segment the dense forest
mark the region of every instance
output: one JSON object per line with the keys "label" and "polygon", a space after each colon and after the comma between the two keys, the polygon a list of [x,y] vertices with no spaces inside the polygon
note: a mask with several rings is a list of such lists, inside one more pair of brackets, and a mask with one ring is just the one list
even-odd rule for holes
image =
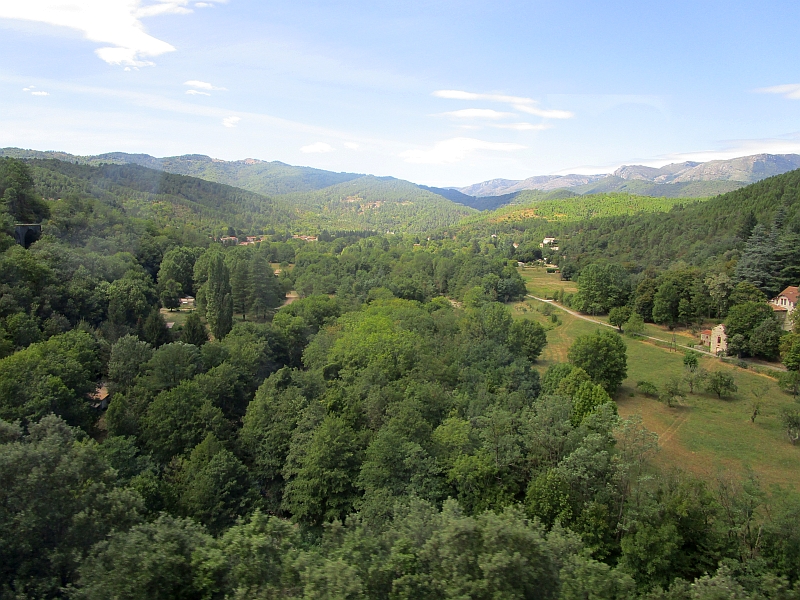
{"label": "dense forest", "polygon": [[389,177],[366,176],[311,192],[288,194],[280,197],[285,201],[306,208],[322,226],[335,229],[361,228],[384,232],[393,231],[426,232],[436,228],[452,226],[475,211],[469,207],[452,202],[435,193],[425,190],[409,182]]}
{"label": "dense forest", "polygon": [[[180,179],[153,182],[143,167],[89,167],[3,159],[0,163],[0,225],[8,235],[17,221],[42,222],[43,237],[27,249],[0,235],[0,598],[174,599],[341,598],[787,599],[800,597],[800,504],[795,494],[763,490],[756,479],[726,476],[703,480],[679,471],[661,471],[650,460],[657,442],[637,419],[621,419],[613,398],[627,371],[627,342],[613,330],[579,336],[562,362],[540,373],[535,364],[547,342],[542,324],[512,317],[506,303],[526,295],[516,264],[540,233],[511,226],[489,235],[482,224],[425,236],[328,233],[312,243],[290,237],[279,203],[259,212],[254,195],[223,186],[207,187]],[[730,246],[757,260],[769,235],[781,239],[795,230],[793,205],[774,211],[774,180],[719,199],[638,219],[641,228],[677,228],[677,219],[694,210],[683,234],[700,238],[706,213],[742,229],[731,203],[754,214],[749,231]],[[639,297],[630,271],[621,266],[589,268],[575,257],[584,296],[576,299],[605,311]],[[631,219],[559,224],[567,256],[602,228],[631,237]],[[255,245],[224,246],[212,240],[206,227],[268,227],[273,214],[280,221]],[[740,293],[762,294],[791,276],[772,269],[773,278]],[[684,284],[681,277],[653,271],[657,291]],[[190,295],[196,308],[180,324],[173,312]],[[104,183],[81,175],[101,168]],[[167,215],[155,209],[163,201],[172,207]],[[701,310],[733,311],[728,304]],[[291,289],[300,297],[284,305]]]}

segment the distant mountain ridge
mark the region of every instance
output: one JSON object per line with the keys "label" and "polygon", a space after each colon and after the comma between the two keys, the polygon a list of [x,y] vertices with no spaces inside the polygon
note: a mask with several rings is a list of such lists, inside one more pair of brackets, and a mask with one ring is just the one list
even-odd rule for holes
{"label": "distant mountain ridge", "polygon": [[[464,203],[458,203],[413,183],[395,178],[333,172],[253,159],[226,161],[199,155],[159,158],[144,154],[110,153],[93,156],[76,156],[64,153],[7,148],[0,150],[0,155],[23,159],[51,173],[45,179],[69,173],[72,180],[69,188],[101,197],[105,188],[111,184],[126,199],[127,205],[145,215],[155,208],[157,195],[167,193],[171,205],[181,206],[180,193],[171,194],[183,185],[205,189],[202,206],[187,196],[193,211],[212,215],[220,222],[226,221],[225,212],[239,213],[237,201],[247,206],[248,220],[237,219],[236,230],[242,226],[251,231],[266,227],[271,218],[280,226],[289,225],[301,231],[330,230],[408,231],[421,232],[453,225],[476,211]],[[145,202],[134,202],[129,197],[133,190],[150,194]],[[46,198],[55,198],[62,194],[63,185],[50,191],[41,189]],[[115,177],[126,182],[121,188]],[[259,217],[262,213],[271,217],[265,220]]]}
{"label": "distant mountain ridge", "polygon": [[364,174],[348,173],[339,173],[308,167],[297,167],[277,161],[272,162],[249,158],[235,161],[227,161],[196,154],[159,158],[144,154],[133,154],[117,152],[85,156],[73,155],[62,152],[49,152],[11,148],[0,149],[0,155],[18,158],[50,158],[94,166],[105,164],[134,164],[174,174],[191,176],[236,187],[260,194],[270,196],[298,192],[313,191],[362,177]]}
{"label": "distant mountain ridge", "polygon": [[606,174],[594,175],[577,175],[573,174],[562,176],[536,176],[523,180],[494,179],[462,188],[457,188],[457,191],[468,195],[480,197],[504,195],[532,189],[547,191],[563,188],[569,188],[579,185],[588,184],[603,178]]}
{"label": "distant mountain ridge", "polygon": [[[389,178],[295,166],[277,161],[266,161],[250,158],[234,161],[227,161],[197,154],[158,158],[150,155],[114,152],[90,156],[81,156],[58,152],[6,148],[0,150],[0,155],[28,159],[53,159],[90,166],[109,165],[136,165],[172,174],[188,176],[235,187],[271,198],[284,198],[292,205],[318,211],[318,216],[327,222],[345,224],[328,211],[334,206],[346,223],[399,229],[401,220],[410,217],[404,201],[420,202],[434,221],[441,223],[463,216],[462,207],[491,211],[502,206],[563,197],[567,191],[576,195],[624,193],[645,196],[672,198],[693,198],[710,197],[736,190],[750,183],[800,168],[800,154],[762,154],[715,161],[674,163],[658,168],[641,165],[624,165],[611,174],[534,176],[524,180],[494,179],[459,188],[441,188],[424,186]],[[364,205],[370,216],[352,214],[352,204],[338,202],[351,194],[341,184],[356,182],[356,187],[362,187],[372,201]],[[425,219],[411,219],[418,231]],[[340,198],[334,197],[338,193],[346,194]]]}
{"label": "distant mountain ridge", "polygon": [[[727,192],[775,175],[781,174],[800,168],[800,154],[757,154],[732,159],[703,162],[691,162],[674,163],[657,168],[640,165],[624,165],[611,174],[548,176],[537,176],[522,180],[495,179],[456,189],[463,194],[487,196],[497,196],[525,190],[538,190],[547,191],[559,188],[566,188],[581,194],[620,191],[657,196],[674,197],[678,195],[695,196],[704,196]],[[628,182],[648,182],[653,185],[632,185]],[[719,182],[729,182],[725,186]],[[700,182],[714,183],[709,185]]]}
{"label": "distant mountain ridge", "polygon": [[[291,195],[290,201],[297,202],[303,199],[297,194],[309,194],[348,182],[370,178],[368,186],[374,198],[377,193],[376,187],[384,186],[387,197],[395,198],[397,191],[397,178],[378,178],[368,175],[353,173],[340,173],[307,167],[292,166],[278,161],[266,161],[250,158],[234,161],[227,161],[196,154],[159,158],[146,154],[133,154],[117,152],[83,156],[60,152],[31,150],[16,148],[2,148],[0,155],[24,159],[55,159],[67,162],[91,166],[108,164],[125,165],[132,164],[173,174],[189,176],[235,187],[269,197]],[[438,205],[438,210],[443,209],[439,200],[445,199],[460,205],[453,208],[453,214],[462,215],[461,207],[465,206],[479,210],[492,209],[509,202],[516,192],[511,193],[499,198],[482,199],[460,193],[454,189],[432,188],[408,182],[408,186],[404,186],[405,192],[424,202],[429,200]]]}
{"label": "distant mountain ridge", "polygon": [[733,181],[747,183],[752,183],[768,177],[785,173],[800,168],[800,155],[794,154],[777,155],[765,154],[758,154],[726,160],[716,160],[703,163],[697,162],[674,163],[660,168],[654,168],[637,165],[620,167],[612,175],[628,180],[644,180],[656,183],[685,183],[695,181]]}

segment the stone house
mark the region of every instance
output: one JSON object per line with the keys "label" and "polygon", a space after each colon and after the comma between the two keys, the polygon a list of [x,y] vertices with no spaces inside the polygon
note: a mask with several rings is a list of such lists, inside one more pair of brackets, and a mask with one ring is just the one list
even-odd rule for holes
{"label": "stone house", "polygon": [[719,324],[711,330],[710,343],[710,351],[712,354],[719,355],[726,353],[727,349],[727,337],[725,333],[725,328],[724,324]]}
{"label": "stone house", "polygon": [[796,307],[798,298],[798,293],[800,290],[797,286],[788,286],[775,298],[770,301],[777,319],[781,322],[784,329],[791,330],[792,326],[792,321],[791,316]]}

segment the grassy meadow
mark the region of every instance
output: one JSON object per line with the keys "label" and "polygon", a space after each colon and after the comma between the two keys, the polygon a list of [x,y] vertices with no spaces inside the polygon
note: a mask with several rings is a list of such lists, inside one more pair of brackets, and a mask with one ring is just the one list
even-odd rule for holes
{"label": "grassy meadow", "polygon": [[[659,452],[655,461],[662,466],[684,469],[704,478],[715,478],[718,473],[729,471],[742,475],[752,470],[766,490],[775,485],[800,492],[800,446],[791,446],[781,426],[779,415],[782,407],[794,404],[792,397],[780,391],[774,378],[737,367],[710,356],[703,356],[699,364],[708,371],[724,370],[733,376],[739,391],[730,398],[720,400],[715,395],[700,391],[690,394],[678,405],[668,407],[657,399],[643,395],[636,390],[637,381],[648,380],[660,388],[671,376],[683,374],[683,351],[675,352],[646,340],[625,338],[628,350],[628,376],[615,397],[621,416],[641,415],[644,425],[659,436]],[[553,363],[566,361],[569,347],[577,336],[592,332],[600,326],[569,314],[555,306],[529,299],[513,306],[514,317],[538,320],[547,328],[548,343],[536,366],[543,372]],[[560,282],[558,274],[547,274],[543,269],[525,268],[520,271],[527,282],[530,293],[540,297],[550,296],[560,286],[568,292],[575,292],[575,282]],[[650,325],[646,334],[670,341],[673,334],[660,326]],[[676,338],[681,343],[698,339],[687,332],[678,332]],[[754,423],[751,417],[756,401],[761,405]]]}

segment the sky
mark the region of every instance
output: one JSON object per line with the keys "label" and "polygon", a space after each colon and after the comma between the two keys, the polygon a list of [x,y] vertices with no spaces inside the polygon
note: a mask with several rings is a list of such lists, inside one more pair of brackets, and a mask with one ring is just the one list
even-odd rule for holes
{"label": "sky", "polygon": [[87,155],[115,151],[167,156],[199,153],[226,160],[254,158],[332,170],[394,176],[429,185],[462,186],[494,178],[523,179],[537,174],[608,173],[623,164],[661,165],[686,160],[702,161],[761,153],[800,153],[800,3],[796,1],[603,1],[355,0],[321,1],[299,0],[0,0],[0,145]]}

